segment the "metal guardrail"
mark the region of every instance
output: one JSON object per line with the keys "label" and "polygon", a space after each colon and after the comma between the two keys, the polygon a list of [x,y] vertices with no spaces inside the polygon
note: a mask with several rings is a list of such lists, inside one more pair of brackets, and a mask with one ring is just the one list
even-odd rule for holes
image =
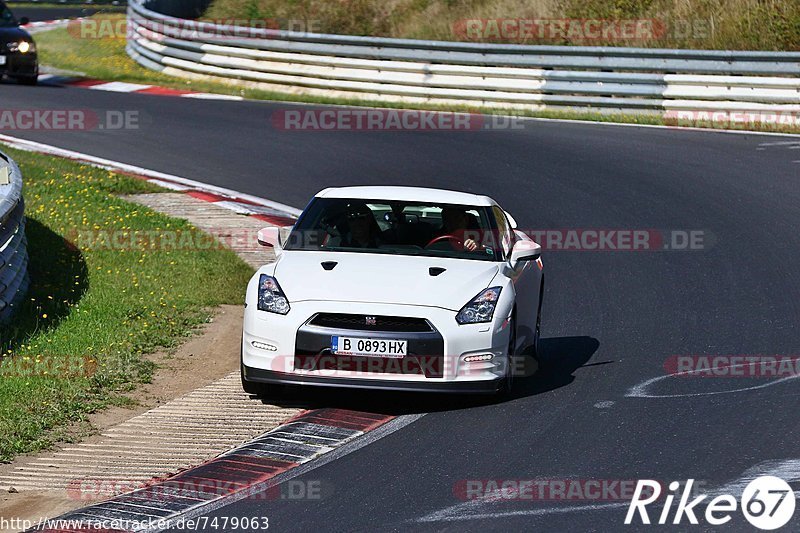
{"label": "metal guardrail", "polygon": [[197,16],[197,0],[130,0],[128,11],[128,54],[143,66],[177,76],[225,79],[257,88],[324,96],[348,97],[382,101],[400,101],[532,109],[559,108],[592,108],[600,111],[662,113],[666,111],[761,112],[800,114],[800,52],[749,52],[598,47],[538,46],[412,40],[304,33],[218,25],[163,15]]}
{"label": "metal guardrail", "polygon": [[[29,282],[27,243],[25,232],[24,201],[22,195],[22,177],[19,169],[14,161],[0,151],[0,323],[7,321],[27,291]],[[7,175],[8,183],[4,182]]]}

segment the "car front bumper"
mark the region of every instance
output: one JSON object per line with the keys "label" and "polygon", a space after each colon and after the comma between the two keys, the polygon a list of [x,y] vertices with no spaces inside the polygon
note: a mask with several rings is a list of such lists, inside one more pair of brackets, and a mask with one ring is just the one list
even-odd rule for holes
{"label": "car front bumper", "polygon": [[5,54],[0,54],[0,75],[4,75],[12,77],[30,77],[38,74],[38,57],[36,53],[28,53],[24,54],[18,53],[9,53]]}
{"label": "car front bumper", "polygon": [[[415,391],[489,393],[497,391],[506,373],[509,331],[500,308],[493,323],[457,325],[454,312],[446,309],[395,304],[354,304],[350,302],[314,301],[294,303],[288,315],[281,315],[258,311],[254,302],[248,302],[245,314],[242,348],[242,373],[246,380],[255,382]],[[432,326],[429,332],[396,332],[320,327],[309,323],[319,313],[364,313],[381,316],[423,318]],[[400,360],[375,357],[344,357],[333,354],[330,349],[332,335],[408,340],[408,355]],[[464,357],[489,354],[493,357],[489,361],[467,362]]]}
{"label": "car front bumper", "polygon": [[295,374],[277,372],[256,368],[252,368],[242,365],[242,372],[245,380],[252,382],[270,384],[328,387],[410,392],[424,392],[466,394],[496,394],[500,389],[503,378],[475,381],[415,381],[375,380],[360,378],[352,378],[321,376],[293,373]]}

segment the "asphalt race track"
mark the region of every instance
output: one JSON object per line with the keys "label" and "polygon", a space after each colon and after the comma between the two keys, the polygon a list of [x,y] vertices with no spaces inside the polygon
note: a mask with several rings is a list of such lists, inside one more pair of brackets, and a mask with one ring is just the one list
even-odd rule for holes
{"label": "asphalt race track", "polygon": [[[429,413],[402,429],[296,478],[324,486],[321,499],[244,500],[214,511],[215,516],[269,516],[270,526],[281,531],[470,530],[622,531],[627,505],[621,500],[464,502],[457,490],[467,480],[677,480],[696,479],[709,494],[756,474],[772,473],[800,483],[799,424],[795,409],[800,383],[794,379],[665,377],[670,355],[800,355],[800,274],[796,265],[800,241],[800,142],[798,138],[525,120],[520,129],[454,132],[285,132],[272,127],[271,114],[294,104],[207,101],[41,86],[32,88],[0,84],[3,109],[90,109],[102,115],[106,110],[136,110],[141,117],[139,130],[2,132],[233,189],[300,207],[320,188],[349,184],[405,184],[466,190],[491,195],[516,217],[521,228],[537,230],[610,229],[703,232],[703,249],[658,251],[545,251],[544,366],[538,375],[518,380],[513,400],[497,403],[484,399],[368,393],[318,393],[311,398],[310,405],[333,405],[393,414]],[[726,530],[751,530],[739,514]]]}

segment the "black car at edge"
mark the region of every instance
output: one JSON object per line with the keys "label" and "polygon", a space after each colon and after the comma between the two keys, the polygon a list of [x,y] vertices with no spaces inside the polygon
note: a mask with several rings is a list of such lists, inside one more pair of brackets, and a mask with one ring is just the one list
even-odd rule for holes
{"label": "black car at edge", "polygon": [[28,23],[28,19],[24,18],[17,20],[5,4],[0,0],[0,76],[12,78],[23,84],[32,85],[36,84],[38,75],[38,60],[36,46],[29,33],[19,26]]}

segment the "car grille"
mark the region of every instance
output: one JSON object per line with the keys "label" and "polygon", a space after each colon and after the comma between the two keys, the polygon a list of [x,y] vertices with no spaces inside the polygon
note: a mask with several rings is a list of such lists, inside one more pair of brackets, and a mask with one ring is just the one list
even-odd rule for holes
{"label": "car grille", "polygon": [[427,320],[420,318],[349,314],[319,313],[308,323],[313,326],[332,328],[342,330],[397,332],[430,332],[435,330]]}

